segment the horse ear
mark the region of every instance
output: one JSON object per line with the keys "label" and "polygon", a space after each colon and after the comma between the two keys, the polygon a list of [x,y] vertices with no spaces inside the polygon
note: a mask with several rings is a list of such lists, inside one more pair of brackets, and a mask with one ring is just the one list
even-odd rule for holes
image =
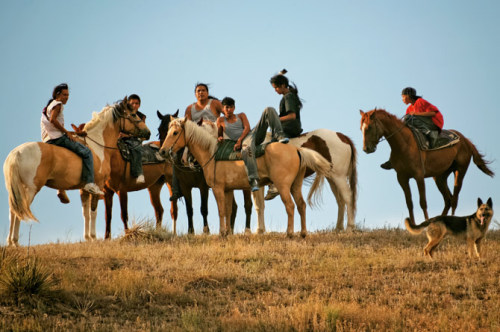
{"label": "horse ear", "polygon": [[171,114],[170,116],[170,121],[176,120],[175,119]]}
{"label": "horse ear", "polygon": [[362,116],[366,113],[364,112],[363,112],[360,108],[359,112],[360,110],[360,115]]}
{"label": "horse ear", "polygon": [[127,104],[128,102],[128,98],[129,97],[125,96],[122,102],[122,104]]}
{"label": "horse ear", "polygon": [[177,109],[176,113],[173,114],[174,117],[178,117],[179,111],[179,109]]}
{"label": "horse ear", "polygon": [[478,207],[480,207],[483,203],[481,199],[482,198],[478,198],[477,205],[478,203]]}
{"label": "horse ear", "polygon": [[489,199],[488,197],[487,204],[490,208],[493,208],[493,205],[491,197]]}
{"label": "horse ear", "polygon": [[159,110],[157,110],[157,115],[160,120],[162,120],[164,116],[161,114]]}
{"label": "horse ear", "polygon": [[201,118],[200,119],[197,123],[198,126],[202,126],[203,122],[203,117]]}

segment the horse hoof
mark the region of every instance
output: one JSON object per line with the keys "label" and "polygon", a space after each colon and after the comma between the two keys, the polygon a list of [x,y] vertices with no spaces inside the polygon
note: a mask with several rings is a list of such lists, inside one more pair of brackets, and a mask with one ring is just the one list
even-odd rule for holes
{"label": "horse hoof", "polygon": [[307,233],[306,231],[301,231],[301,237],[304,238],[306,237]]}
{"label": "horse hoof", "polygon": [[287,232],[287,237],[289,238],[293,238],[293,232]]}
{"label": "horse hoof", "polygon": [[204,234],[210,234],[210,231],[208,226],[204,226],[203,231]]}
{"label": "horse hoof", "polygon": [[260,234],[264,234],[265,233],[265,229],[259,229],[261,228],[257,229],[257,233]]}
{"label": "horse hoof", "polygon": [[245,228],[245,234],[252,234],[251,229],[249,228]]}

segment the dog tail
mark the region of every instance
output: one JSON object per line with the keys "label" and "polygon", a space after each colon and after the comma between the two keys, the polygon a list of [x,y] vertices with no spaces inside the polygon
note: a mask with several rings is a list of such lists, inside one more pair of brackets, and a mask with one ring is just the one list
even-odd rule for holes
{"label": "dog tail", "polygon": [[406,217],[405,222],[405,226],[408,231],[412,234],[417,235],[421,233],[430,223],[430,220],[425,221],[423,222],[419,225],[413,225],[410,219]]}

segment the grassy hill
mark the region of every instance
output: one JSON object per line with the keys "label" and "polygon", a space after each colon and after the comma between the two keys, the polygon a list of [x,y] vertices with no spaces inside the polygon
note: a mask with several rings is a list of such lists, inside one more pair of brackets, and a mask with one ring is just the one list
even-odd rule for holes
{"label": "grassy hill", "polygon": [[494,331],[500,329],[500,264],[497,256],[500,251],[500,230],[488,232],[484,246],[485,257],[481,261],[467,258],[465,240],[447,239],[440,245],[433,261],[423,257],[422,250],[426,242],[425,235],[413,236],[402,230],[386,229],[348,233],[319,232],[310,234],[305,240],[298,237],[289,239],[283,234],[249,235],[234,235],[224,239],[217,236],[185,236],[174,238],[166,232],[157,232],[137,228],[126,238],[105,242],[41,245],[28,248],[0,248],[0,330],[23,331],[87,331],[91,330],[108,331],[336,331],[368,330],[413,331]]}

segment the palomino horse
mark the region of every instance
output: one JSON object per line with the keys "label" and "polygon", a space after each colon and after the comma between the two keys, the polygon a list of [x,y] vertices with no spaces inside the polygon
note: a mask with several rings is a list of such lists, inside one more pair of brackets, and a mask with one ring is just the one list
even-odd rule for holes
{"label": "palomino horse", "polygon": [[[347,219],[348,217],[347,229],[351,230],[355,228],[355,220],[357,193],[357,162],[356,149],[351,139],[341,133],[332,131],[327,129],[318,129],[290,139],[290,143],[298,148],[302,147],[310,149],[317,152],[330,162],[330,172],[325,176],[335,197],[338,205],[338,210],[336,230],[340,231],[344,229],[344,216],[347,209]],[[265,206],[264,195],[264,186],[259,191],[252,193],[258,218],[258,224],[257,233],[265,233],[264,210]],[[203,127],[217,137],[217,126],[204,122]],[[305,178],[315,173],[311,169],[306,169]],[[272,139],[269,132],[264,142],[268,142]]]}
{"label": "palomino horse", "polygon": [[[169,162],[150,164],[144,164],[143,167],[145,182],[140,184],[136,183],[136,179],[130,176],[130,163],[125,162],[117,149],[111,155],[111,170],[109,179],[106,180],[104,188],[106,224],[105,239],[111,238],[111,227],[113,196],[116,192],[119,197],[121,212],[121,218],[126,232],[128,229],[128,192],[141,190],[147,188],[149,192],[151,203],[155,211],[156,223],[157,228],[161,227],[164,210],[160,198],[161,190],[166,181],[171,197],[172,193],[171,187],[172,175],[172,164]],[[177,205],[177,201],[172,201],[170,210],[173,226],[176,222],[178,210]],[[161,147],[162,140],[159,142],[153,142]],[[161,113],[157,112],[158,117],[162,119]]]}
{"label": "palomino horse", "polygon": [[[230,219],[234,189],[250,189],[245,167],[243,161],[222,161],[216,162],[213,157],[217,147],[217,139],[210,133],[193,122],[182,119],[171,120],[166,140],[159,151],[164,154],[177,151],[187,145],[190,151],[202,167],[207,182],[211,187],[217,202],[220,221],[220,234],[224,236],[230,232]],[[298,148],[289,144],[274,143],[267,146],[265,155],[257,159],[258,171],[260,179],[260,185],[264,185],[272,181],[275,185],[285,206],[288,217],[287,233],[290,237],[293,233],[294,207],[292,195],[301,217],[301,235],[306,237],[306,206],[301,189],[306,167],[318,172],[309,194],[309,200],[320,187],[325,176],[330,170],[330,163],[316,152],[305,148]]]}
{"label": "palomino horse", "polygon": [[[429,219],[427,209],[424,178],[433,177],[444,200],[444,208],[441,215],[447,215],[451,206],[453,216],[456,209],[460,190],[471,159],[481,171],[490,176],[494,176],[493,171],[489,169],[483,155],[479,153],[473,143],[458,131],[452,131],[460,136],[460,141],[455,145],[438,150],[420,151],[414,138],[412,131],[397,117],[381,109],[375,109],[368,112],[360,111],[361,117],[361,130],[363,134],[363,150],[367,153],[374,153],[378,144],[384,136],[391,148],[390,160],[397,173],[397,179],[404,192],[411,222],[415,225],[409,179],[414,178],[417,182],[420,198],[420,205],[424,213],[425,219]],[[447,178],[453,171],[455,175],[454,191],[452,196],[447,184]]]}
{"label": "palomino horse", "polygon": [[[31,202],[44,185],[52,188],[65,190],[82,188],[84,184],[81,180],[82,164],[81,158],[68,149],[49,144],[38,142],[28,142],[17,147],[9,153],[4,164],[4,172],[6,187],[9,195],[10,229],[7,241],[8,245],[18,245],[19,229],[21,220],[37,220],[30,209]],[[99,113],[94,113],[91,121],[85,125],[84,129],[87,134],[85,141],[93,153],[95,177],[95,183],[102,188],[105,180],[109,177],[111,148],[116,148],[116,144],[120,131],[134,136],[149,138],[150,132],[146,125],[129,107],[126,98],[119,103],[111,106],[107,106]],[[81,195],[84,219],[85,219],[84,234],[86,240],[96,239],[95,221],[99,196],[91,195],[85,192]]]}
{"label": "palomino horse", "polygon": [[[209,187],[206,182],[202,169],[195,169],[181,165],[179,161],[173,161],[173,167],[175,167],[176,177],[178,178],[181,191],[184,196],[186,204],[186,209],[188,220],[188,234],[194,234],[193,215],[192,199],[191,192],[192,188],[198,188],[200,192],[200,196],[201,204],[200,211],[203,218],[203,233],[209,234],[208,215],[208,203]],[[172,118],[177,118],[178,111],[171,116],[169,114],[163,115],[158,112],[158,117],[162,120],[158,128],[160,141],[162,143],[167,135],[169,124]],[[250,190],[243,190],[244,197],[246,218],[246,232],[250,232],[251,213],[252,205]],[[233,230],[238,206],[234,199],[232,204],[231,225],[231,230]],[[176,219],[173,219],[173,233],[176,234]],[[211,128],[216,125],[210,121],[204,121],[203,124],[211,124]]]}

